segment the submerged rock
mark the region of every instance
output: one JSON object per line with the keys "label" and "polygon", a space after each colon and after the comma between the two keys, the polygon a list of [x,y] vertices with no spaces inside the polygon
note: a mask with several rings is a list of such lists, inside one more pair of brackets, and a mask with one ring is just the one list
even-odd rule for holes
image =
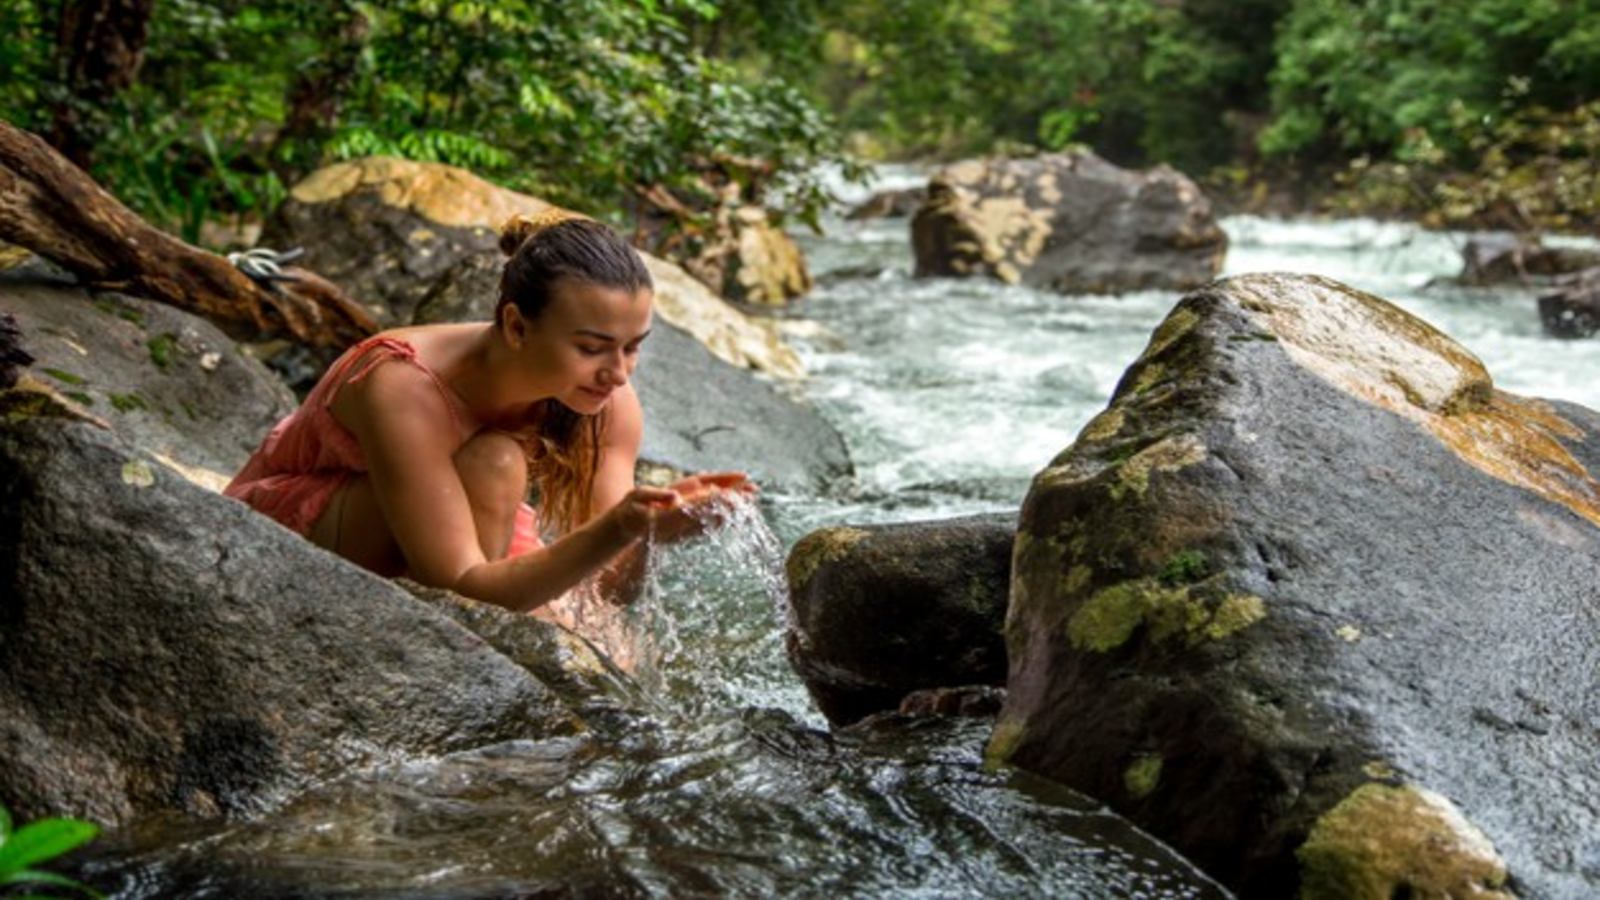
{"label": "submerged rock", "polygon": [[917,276],[982,276],[1067,293],[1114,293],[1150,289],[1186,290],[1206,283],[1221,271],[1228,239],[1217,223],[1207,198],[1189,178],[1164,165],[1140,173],[1120,168],[1086,151],[1017,159],[968,160],[942,169],[929,182],[927,200],[911,222]]}
{"label": "submerged rock", "polygon": [[1005,658],[1000,629],[1005,613],[1015,516],[1007,514],[883,526],[826,528],[806,536],[792,550],[786,564],[793,613],[786,641],[790,659],[822,713],[834,724],[846,725],[874,712],[897,709],[908,694],[924,689],[1004,683]]}
{"label": "submerged rock", "polygon": [[1499,392],[1479,361],[1449,338],[1392,305],[1322,278],[1258,275],[1223,280],[1179,302],[1121,381],[1109,406],[1034,481],[1021,515],[1006,633],[1010,664],[1006,703],[989,746],[990,758],[1036,771],[1106,801],[1247,897],[1529,896],[1571,898],[1600,894],[1600,769],[1600,482],[1600,413]]}
{"label": "submerged rock", "polygon": [[1600,266],[1583,272],[1571,283],[1556,292],[1539,298],[1538,305],[1542,325],[1548,335],[1563,338],[1579,338],[1588,337],[1600,331]]}
{"label": "submerged rock", "polygon": [[[84,816],[109,827],[161,810],[196,816],[249,817],[313,783],[364,765],[461,750],[508,739],[569,734],[585,726],[571,680],[554,678],[567,657],[553,651],[540,667],[524,657],[541,652],[494,629],[488,642],[449,614],[311,544],[235,501],[198,489],[64,402],[12,405],[21,388],[0,393],[0,510],[0,760],[0,801],[24,819],[53,814]],[[519,628],[551,630],[556,627],[523,616]]]}
{"label": "submerged rock", "polygon": [[164,304],[6,273],[0,276],[0,307],[16,317],[24,345],[35,359],[31,373],[173,469],[201,485],[219,492],[275,423],[294,408],[294,398],[281,381],[207,321]]}

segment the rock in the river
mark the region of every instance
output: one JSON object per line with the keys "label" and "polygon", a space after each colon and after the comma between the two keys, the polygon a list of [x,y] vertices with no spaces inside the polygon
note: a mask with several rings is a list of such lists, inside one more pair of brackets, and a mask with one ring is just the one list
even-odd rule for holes
{"label": "rock in the river", "polygon": [[[424,298],[442,303],[422,321],[441,321],[462,304],[478,297],[492,311],[503,257],[497,247],[499,225],[514,214],[536,215],[550,207],[547,202],[494,185],[461,168],[380,157],[347,161],[317,171],[298,184],[267,224],[262,241],[272,247],[304,246],[308,252],[301,263],[336,283],[369,308],[386,327],[412,323]],[[777,335],[775,329],[742,315],[673,264],[645,255],[657,287],[656,308],[660,317],[687,330],[725,361],[784,378],[803,374],[798,357]],[[459,296],[438,300],[443,277],[450,272]],[[476,263],[462,262],[472,256],[484,257]]]}
{"label": "rock in the river", "polygon": [[1004,617],[1016,518],[1006,514],[884,526],[826,528],[806,536],[792,549],[786,564],[793,613],[787,638],[789,658],[821,711],[836,725],[846,725],[872,713],[898,708],[906,695],[922,689],[1003,683],[1007,664],[1000,629]]}
{"label": "rock in the river", "polygon": [[220,491],[276,421],[294,409],[294,398],[279,380],[207,321],[169,306],[109,292],[92,292],[76,287],[11,272],[0,274],[0,309],[14,316],[21,329],[23,345],[35,359],[30,374],[112,425],[122,435],[198,484]]}
{"label": "rock in the river", "polygon": [[1468,239],[1462,251],[1463,267],[1457,279],[1462,284],[1479,286],[1527,282],[1547,284],[1565,275],[1571,275],[1585,269],[1600,266],[1600,251],[1566,247],[1546,247],[1539,239],[1500,232],[1479,235]]}
{"label": "rock in the river", "polygon": [[[458,750],[508,739],[566,734],[583,726],[575,712],[533,672],[494,649],[506,641],[485,639],[401,588],[325,552],[237,502],[196,487],[102,427],[85,422],[66,406],[35,406],[26,412],[7,411],[0,432],[0,738],[0,801],[24,818],[65,812],[112,825],[165,809],[193,815],[249,816],[316,781],[362,765]],[[555,628],[524,616],[527,628]]]}
{"label": "rock in the river", "polygon": [[927,196],[927,188],[924,186],[900,189],[893,189],[876,192],[866,200],[851,209],[846,215],[848,220],[859,220],[891,217],[895,218],[912,216],[924,202]]}
{"label": "rock in the river", "polygon": [[736,301],[765,306],[781,306],[809,292],[813,285],[804,257],[797,243],[785,232],[771,223],[766,209],[756,204],[717,210],[699,253],[693,258],[683,260],[683,268],[720,295]]}
{"label": "rock in the river", "polygon": [[1006,632],[1010,664],[1006,703],[990,744],[990,757],[1039,772],[1107,802],[1247,897],[1506,897],[1574,898],[1600,896],[1600,482],[1600,413],[1498,392],[1480,362],[1449,338],[1385,301],[1313,276],[1252,275],[1220,281],[1180,301],[1121,380],[1110,404],[1034,482],[1022,511]]}
{"label": "rock in the river", "polygon": [[1588,337],[1600,331],[1600,266],[1580,274],[1570,283],[1554,293],[1539,298],[1538,305],[1542,325],[1547,334],[1562,338],[1579,338]]}
{"label": "rock in the river", "polygon": [[984,276],[1065,293],[1116,293],[1146,289],[1185,290],[1204,284],[1220,273],[1228,239],[1217,223],[1207,198],[1189,178],[1164,165],[1140,173],[1119,168],[1086,151],[1026,158],[969,160],[941,169],[929,182],[927,200],[912,220],[912,239],[918,276]]}

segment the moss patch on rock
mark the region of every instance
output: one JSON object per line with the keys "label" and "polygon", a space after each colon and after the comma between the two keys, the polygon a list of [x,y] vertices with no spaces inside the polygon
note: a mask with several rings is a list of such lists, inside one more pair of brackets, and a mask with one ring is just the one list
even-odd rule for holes
{"label": "moss patch on rock", "polygon": [[1412,784],[1397,787],[1375,782],[1362,785],[1319,819],[1296,854],[1301,868],[1301,900],[1387,900],[1394,897],[1480,898],[1490,900],[1514,897],[1506,888],[1506,865],[1487,837],[1446,798]]}
{"label": "moss patch on rock", "polygon": [[849,527],[837,527],[818,530],[808,535],[796,544],[786,560],[785,570],[791,591],[798,592],[802,590],[820,566],[827,562],[841,558],[857,543],[869,536],[869,532],[862,529]]}
{"label": "moss patch on rock", "polygon": [[1156,578],[1142,578],[1119,583],[1098,591],[1073,613],[1067,624],[1068,637],[1075,648],[1105,653],[1125,644],[1140,626],[1148,627],[1150,639],[1158,643],[1179,638],[1192,647],[1205,639],[1218,640],[1235,633],[1265,617],[1265,605],[1261,599],[1252,595],[1228,593],[1213,601],[1208,596],[1216,593],[1205,585],[1168,585]]}
{"label": "moss patch on rock", "polygon": [[1142,799],[1152,793],[1159,784],[1163,763],[1162,757],[1158,754],[1139,754],[1124,772],[1124,786],[1130,795],[1137,799]]}

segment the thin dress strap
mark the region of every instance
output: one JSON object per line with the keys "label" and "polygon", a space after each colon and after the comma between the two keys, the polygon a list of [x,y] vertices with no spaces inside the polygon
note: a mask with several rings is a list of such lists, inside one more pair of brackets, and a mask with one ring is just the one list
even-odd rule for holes
{"label": "thin dress strap", "polygon": [[[332,388],[322,402],[324,408],[330,407],[342,385],[357,383],[366,377],[379,365],[392,359],[410,363],[427,375],[444,398],[453,424],[459,432],[463,430],[463,412],[459,400],[436,373],[419,359],[416,347],[403,339],[375,336],[357,345],[330,371],[328,381]],[[344,374],[348,369],[356,369],[351,374]],[[383,352],[373,353],[374,348]]]}

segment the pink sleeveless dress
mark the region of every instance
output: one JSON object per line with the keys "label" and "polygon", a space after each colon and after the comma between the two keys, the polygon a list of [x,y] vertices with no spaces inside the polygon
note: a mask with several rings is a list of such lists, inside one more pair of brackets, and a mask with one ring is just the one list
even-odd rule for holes
{"label": "pink sleeveless dress", "polygon": [[[431,369],[420,361],[412,344],[397,338],[375,336],[350,348],[332,365],[298,409],[277,424],[225,489],[224,494],[239,500],[303,536],[307,536],[339,489],[350,479],[367,471],[367,463],[358,439],[335,418],[330,407],[343,385],[359,382],[385,361],[399,360],[420,368],[437,385],[450,411],[450,425],[463,443],[471,437],[458,399]],[[512,556],[540,547],[536,514],[529,504],[520,505],[508,554]]]}
{"label": "pink sleeveless dress", "polygon": [[[418,367],[430,377],[447,401],[452,427],[464,443],[472,434],[460,402],[435,373],[419,360],[415,347],[402,339],[374,336],[347,350],[328,370],[299,408],[278,423],[223,492],[306,537],[342,485],[368,470],[360,441],[333,416],[330,407],[342,385],[359,382],[385,361],[397,360]],[[630,626],[624,609],[605,600],[588,584],[532,611],[535,616],[562,625],[594,643],[625,671],[633,671],[643,651],[643,636]],[[514,556],[542,547],[536,511],[525,502],[518,508],[507,556]]]}

